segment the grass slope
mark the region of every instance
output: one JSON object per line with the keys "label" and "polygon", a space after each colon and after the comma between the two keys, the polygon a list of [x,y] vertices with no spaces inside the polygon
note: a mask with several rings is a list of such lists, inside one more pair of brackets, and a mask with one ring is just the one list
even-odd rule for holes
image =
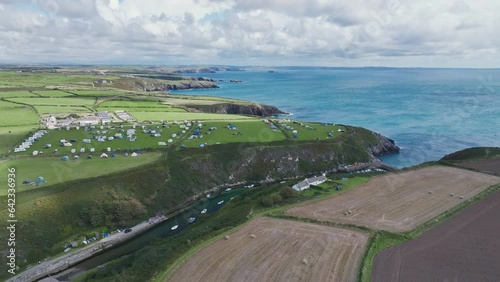
{"label": "grass slope", "polygon": [[8,126],[0,127],[0,155],[4,154],[11,149],[31,132],[35,132],[39,127],[35,125],[26,125],[24,126]]}
{"label": "grass slope", "polygon": [[[160,157],[161,153],[152,153],[144,153],[137,157],[124,157],[120,155],[115,158],[103,159],[96,158],[91,160],[84,159],[78,160],[61,161],[59,157],[29,158],[22,158],[9,160],[5,160],[0,163],[0,168],[3,172],[12,167],[16,168],[17,174],[18,186],[17,191],[19,192],[36,189],[49,189],[48,186],[80,179],[96,177],[137,167],[150,163],[156,160]],[[38,188],[31,185],[22,185],[21,182],[26,180],[35,181],[38,176],[42,176],[47,182]],[[6,174],[0,174],[0,183],[7,183]],[[6,190],[0,190],[0,196],[6,195]]]}

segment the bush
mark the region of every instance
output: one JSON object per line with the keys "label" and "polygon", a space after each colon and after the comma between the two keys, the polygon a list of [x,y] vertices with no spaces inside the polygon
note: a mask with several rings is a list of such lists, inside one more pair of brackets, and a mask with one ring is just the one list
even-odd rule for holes
{"label": "bush", "polygon": [[278,194],[274,194],[272,197],[272,201],[275,203],[279,203],[283,201],[283,200],[282,196]]}
{"label": "bush", "polygon": [[266,207],[270,207],[273,206],[274,202],[272,198],[268,197],[263,197],[265,198],[262,198],[261,202],[262,206]]}
{"label": "bush", "polygon": [[289,187],[285,187],[283,188],[282,188],[279,194],[284,199],[288,199],[297,197],[298,193],[293,189]]}

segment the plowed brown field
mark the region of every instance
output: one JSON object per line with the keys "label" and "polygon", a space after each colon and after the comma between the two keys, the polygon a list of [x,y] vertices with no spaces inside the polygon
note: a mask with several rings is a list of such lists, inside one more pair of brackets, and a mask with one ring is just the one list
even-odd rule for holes
{"label": "plowed brown field", "polygon": [[295,216],[363,226],[395,232],[409,231],[483,191],[492,185],[500,183],[500,177],[485,174],[457,168],[438,166],[431,166],[400,173],[393,173],[375,177],[368,182],[343,194],[320,201],[302,204],[287,211],[287,214]]}
{"label": "plowed brown field", "polygon": [[201,249],[190,258],[174,272],[168,281],[204,281],[208,282],[235,281],[239,282],[250,281],[356,281],[359,265],[370,235],[365,233],[294,221],[265,218],[256,218],[234,233],[229,235],[229,239],[221,239]]}
{"label": "plowed brown field", "polygon": [[384,250],[375,257],[372,273],[372,281],[379,282],[394,282],[398,281],[411,282],[429,281],[444,282],[467,282],[471,281],[496,282],[500,281],[500,192],[496,192],[487,198],[478,202],[456,214],[444,222],[415,239],[401,245],[394,246]]}
{"label": "plowed brown field", "polygon": [[470,168],[490,173],[499,174],[500,174],[500,158],[492,158],[494,159],[482,160],[483,161],[466,162],[458,163],[457,165],[467,168]]}

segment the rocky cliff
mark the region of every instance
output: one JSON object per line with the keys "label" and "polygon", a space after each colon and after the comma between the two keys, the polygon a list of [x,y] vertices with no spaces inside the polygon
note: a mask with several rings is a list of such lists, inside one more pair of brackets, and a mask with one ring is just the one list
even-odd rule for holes
{"label": "rocky cliff", "polygon": [[214,88],[219,88],[214,80],[209,78],[199,77],[195,78],[183,77],[183,80],[173,80],[151,79],[140,79],[142,78],[126,79],[128,80],[119,84],[125,89],[139,91],[156,91],[179,90],[185,90],[190,89],[205,88],[209,89]]}
{"label": "rocky cliff", "polygon": [[395,141],[380,134],[375,132],[372,132],[372,133],[374,137],[377,141],[375,145],[370,147],[369,149],[371,153],[372,154],[377,157],[380,156],[390,154],[399,153],[400,149],[399,147],[395,145]]}
{"label": "rocky cliff", "polygon": [[274,106],[258,104],[247,104],[225,103],[220,104],[206,105],[189,105],[188,110],[195,112],[215,113],[220,114],[239,114],[243,115],[266,116],[270,116],[280,114],[286,114]]}

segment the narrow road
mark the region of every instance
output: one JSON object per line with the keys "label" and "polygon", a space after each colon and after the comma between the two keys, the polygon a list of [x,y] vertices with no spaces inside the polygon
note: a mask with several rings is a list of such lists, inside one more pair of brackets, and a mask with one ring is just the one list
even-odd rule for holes
{"label": "narrow road", "polygon": [[49,275],[57,273],[66,269],[107,249],[122,243],[140,234],[167,219],[166,217],[160,217],[150,222],[146,221],[140,223],[132,228],[132,231],[128,233],[120,232],[115,233],[85,247],[71,251],[67,254],[39,264],[30,268],[6,281],[9,282],[29,282],[38,280]]}

